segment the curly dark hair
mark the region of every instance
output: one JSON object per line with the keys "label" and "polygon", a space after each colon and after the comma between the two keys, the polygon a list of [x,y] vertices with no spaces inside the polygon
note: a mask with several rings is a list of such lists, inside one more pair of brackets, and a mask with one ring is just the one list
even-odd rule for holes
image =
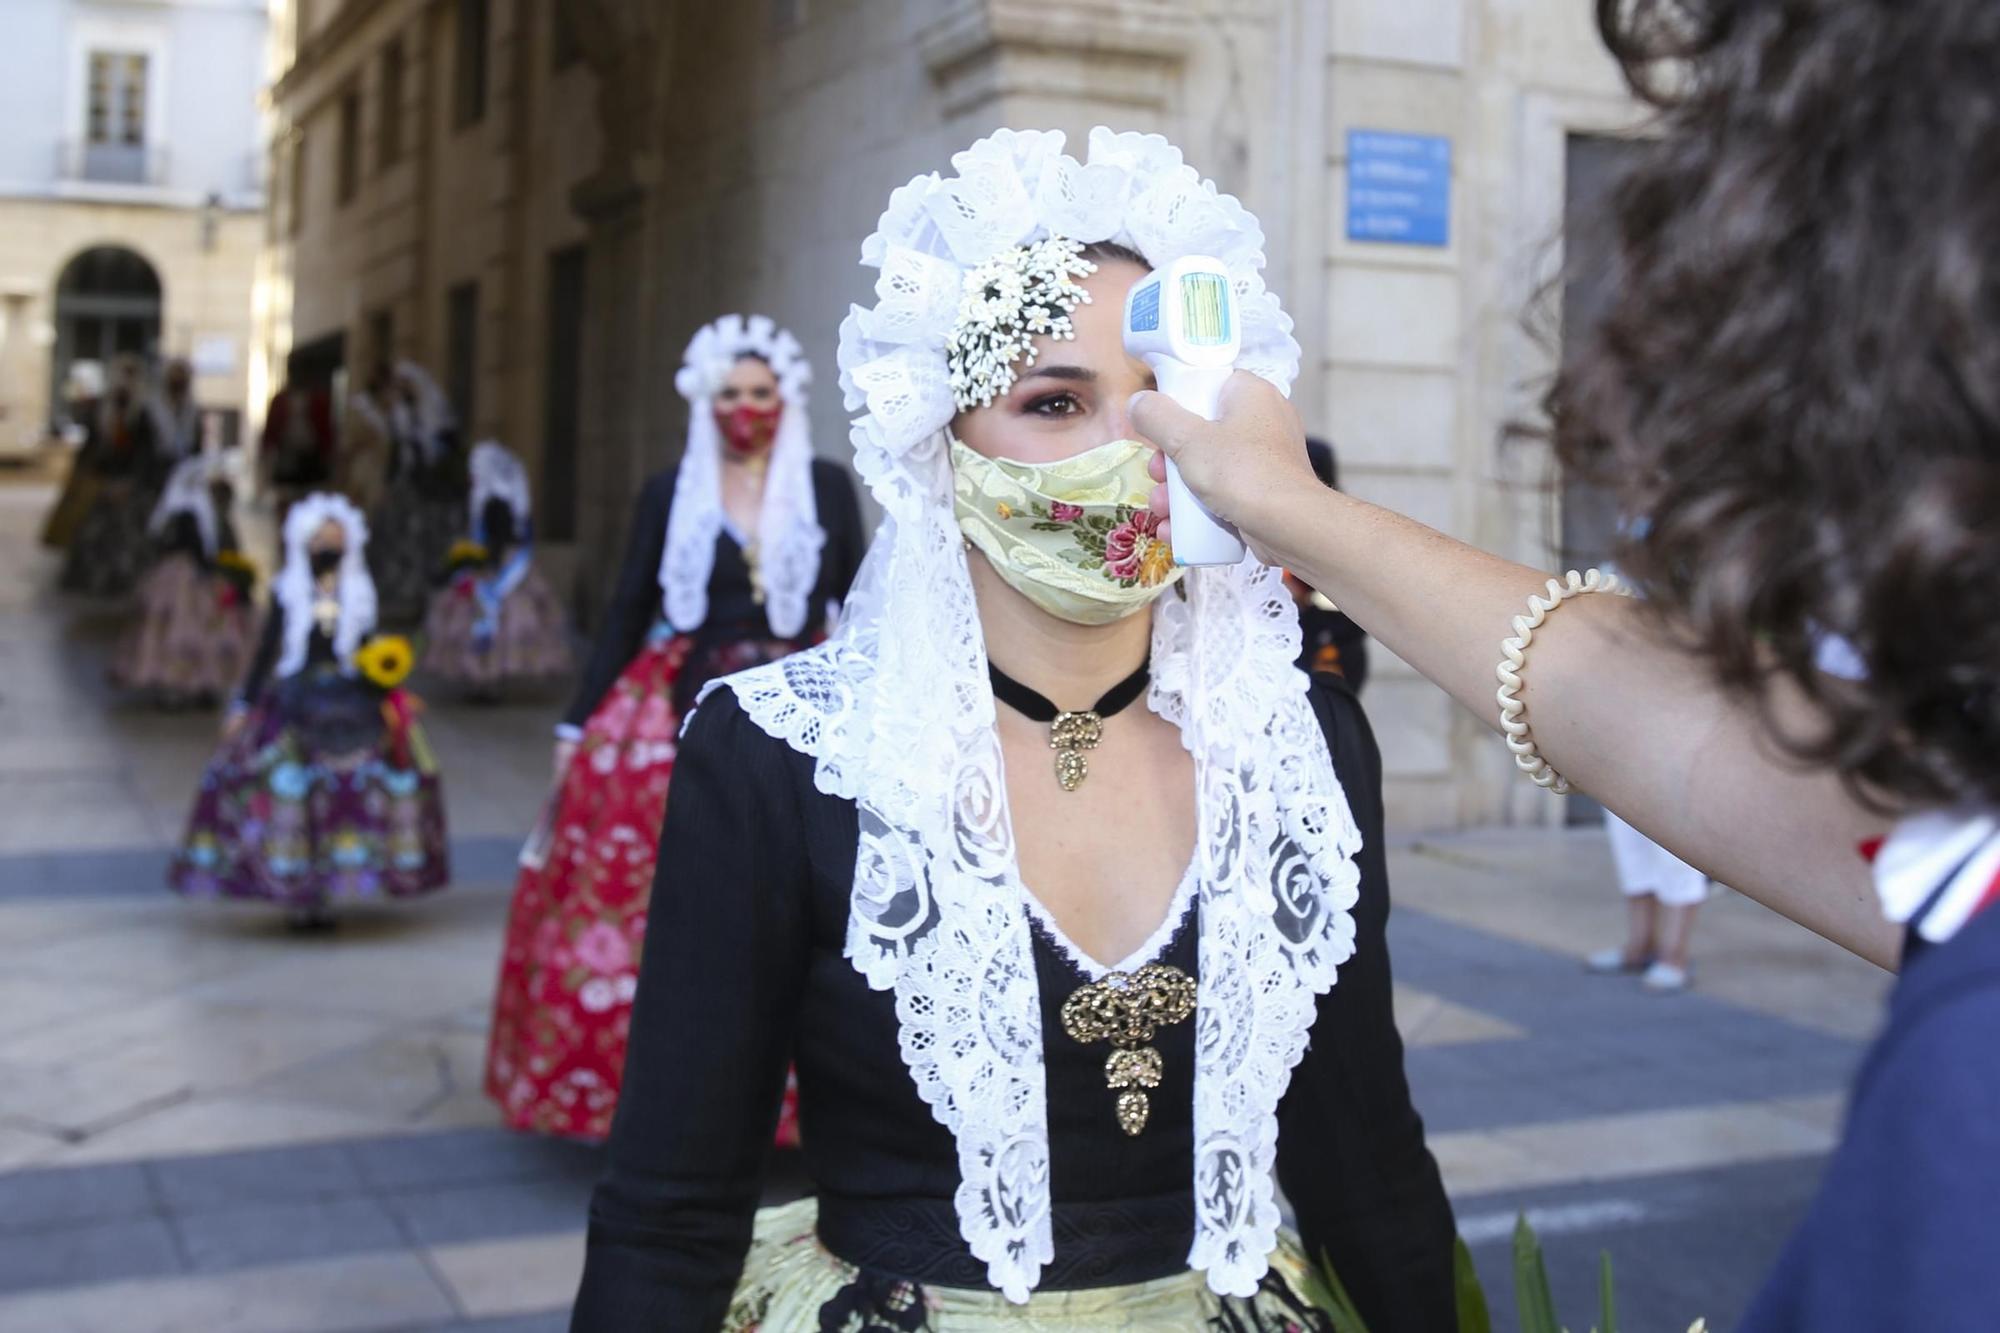
{"label": "curly dark hair", "polygon": [[[1835,768],[1862,798],[1884,809],[1966,802],[2000,806],[2000,126],[2000,4],[1981,0],[1597,0],[1598,25],[1635,93],[1658,110],[1664,137],[1644,147],[1614,196],[1611,307],[1556,380],[1544,405],[1563,465],[1612,487],[1633,523],[1619,561],[1727,685],[1760,700],[1769,728],[1799,759]],[[1779,725],[1770,686],[1786,676],[1802,687],[1818,718],[1807,727]],[[1826,649],[1842,640],[1858,654],[1866,678],[1827,669]]]}

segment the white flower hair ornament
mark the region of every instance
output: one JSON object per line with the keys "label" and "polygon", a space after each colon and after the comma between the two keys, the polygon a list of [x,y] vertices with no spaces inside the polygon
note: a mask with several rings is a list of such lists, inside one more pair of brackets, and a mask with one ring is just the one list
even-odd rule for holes
{"label": "white flower hair ornament", "polygon": [[1015,362],[1031,366],[1038,357],[1032,339],[1044,335],[1066,340],[1075,338],[1071,315],[1078,305],[1090,303],[1089,293],[1075,279],[1095,273],[1098,265],[1082,257],[1083,244],[1064,237],[1055,236],[1004,251],[966,271],[956,325],[946,349],[955,404],[962,411],[984,406],[1007,392],[1016,379]]}
{"label": "white flower hair ornament", "polygon": [[762,359],[776,377],[782,409],[766,473],[757,533],[744,547],[761,589],[765,614],[772,632],[783,639],[798,636],[805,628],[825,537],[817,515],[807,397],[813,371],[797,339],[766,316],[729,314],[699,329],[688,344],[674,385],[689,404],[689,432],[678,470],[658,576],[664,619],[678,632],[690,632],[705,623],[708,613],[708,590],[718,537],[725,530],[721,488],[722,444],[712,405],[738,361],[748,354]]}
{"label": "white flower hair ornament", "polygon": [[[894,992],[901,1050],[916,1090],[957,1144],[959,1230],[995,1287],[1024,1302],[1054,1254],[1046,1072],[1033,931],[1039,909],[1018,873],[981,622],[954,510],[948,441],[953,416],[1005,392],[1036,336],[1068,337],[1090,244],[1114,242],[1159,265],[1192,253],[1220,259],[1240,302],[1243,367],[1288,389],[1301,355],[1288,318],[1262,282],[1262,229],[1240,203],[1202,179],[1162,137],[1094,129],[1085,162],[1066,155],[1061,133],[1002,130],[952,157],[953,175],[923,174],[895,191],[861,257],[877,274],[874,307],[852,309],[840,328],[839,363],[858,469],[885,513],[834,635],[824,644],[723,681],[758,728],[814,758],[817,789],[856,802],[859,836],[844,953],[872,988]],[[1317,1001],[1353,950],[1360,838],[1295,659],[1301,643],[1295,608],[1279,573],[1248,558],[1240,565],[1199,568],[1153,606],[1151,710],[1178,726],[1195,765],[1200,820],[1195,861],[1159,940],[1199,903],[1191,1264],[1217,1293],[1247,1297],[1257,1290],[1277,1241],[1276,1107],[1305,1048]],[[1050,929],[1049,936],[1093,980],[1107,970]]]}

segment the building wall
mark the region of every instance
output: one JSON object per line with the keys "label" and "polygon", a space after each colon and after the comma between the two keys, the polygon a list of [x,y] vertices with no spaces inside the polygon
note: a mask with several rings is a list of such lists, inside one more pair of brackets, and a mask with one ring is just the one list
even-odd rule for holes
{"label": "building wall", "polygon": [[[275,292],[265,336],[274,387],[290,348],[344,334],[349,377],[358,377],[383,355],[411,358],[444,383],[447,378],[449,293],[466,281],[478,284],[477,361],[470,438],[498,437],[525,457],[532,475],[541,463],[547,272],[551,253],[584,240],[585,228],[568,206],[568,193],[598,158],[592,73],[579,61],[557,70],[552,57],[555,0],[490,0],[485,112],[469,125],[458,125],[454,101],[457,6],[423,0],[318,0],[305,43],[274,89],[274,172],[270,262]],[[400,150],[391,162],[381,156],[386,50],[393,42],[403,49]],[[360,97],[358,187],[344,202],[339,195],[343,98],[352,91]],[[393,347],[374,346],[373,331],[384,312],[393,330]],[[297,15],[283,12],[279,30],[291,32]],[[295,194],[292,173],[304,173]]]}
{"label": "building wall", "polygon": [[[265,75],[266,18],[262,0],[226,0],[138,5],[69,0],[8,0],[5,42],[0,42],[0,337],[0,432],[13,447],[40,436],[49,419],[56,283],[67,262],[89,245],[120,245],[147,258],[162,281],[160,354],[172,357],[207,350],[209,371],[196,377],[196,399],[209,407],[247,409],[253,354],[253,304],[262,227],[260,91]],[[89,49],[143,49],[149,56],[147,137],[161,167],[155,179],[138,185],[79,179],[62,146],[80,138]]]}

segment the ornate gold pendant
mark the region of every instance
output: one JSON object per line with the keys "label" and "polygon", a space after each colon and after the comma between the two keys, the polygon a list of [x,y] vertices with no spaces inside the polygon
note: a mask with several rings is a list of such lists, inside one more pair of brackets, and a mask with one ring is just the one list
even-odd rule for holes
{"label": "ornate gold pendant", "polygon": [[1150,964],[1133,973],[1111,972],[1100,981],[1078,988],[1065,1002],[1060,1016],[1064,1029],[1073,1039],[1086,1043],[1109,1039],[1113,1047],[1105,1063],[1106,1088],[1118,1093],[1115,1112],[1118,1124],[1127,1136],[1136,1136],[1144,1130],[1151,1112],[1147,1091],[1161,1085],[1164,1060],[1151,1042],[1159,1029],[1187,1020],[1196,1009],[1197,983],[1180,969],[1164,964]]}
{"label": "ornate gold pendant", "polygon": [[1090,711],[1058,712],[1051,725],[1049,746],[1056,751],[1055,771],[1060,787],[1067,792],[1078,790],[1088,773],[1087,752],[1097,748],[1102,738],[1103,720],[1097,713]]}

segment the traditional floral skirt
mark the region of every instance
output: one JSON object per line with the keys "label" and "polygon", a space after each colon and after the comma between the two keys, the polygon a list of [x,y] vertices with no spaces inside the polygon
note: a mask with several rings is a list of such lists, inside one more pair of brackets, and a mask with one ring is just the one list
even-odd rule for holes
{"label": "traditional floral skirt", "polygon": [[1251,1298],[1221,1297],[1209,1290],[1204,1275],[1192,1271],[1150,1281],[1095,1289],[1034,1292],[1025,1304],[1015,1305],[997,1290],[929,1286],[860,1270],[822,1248],[815,1233],[817,1202],[811,1198],[759,1211],[743,1273],[722,1327],[723,1333],[1060,1333],[1330,1333],[1332,1324],[1295,1294],[1307,1267],[1295,1235],[1282,1231],[1263,1287]]}
{"label": "traditional floral skirt", "polygon": [[158,561],[139,583],[139,618],[121,640],[111,667],[111,680],[122,689],[151,692],[170,700],[215,699],[226,695],[243,676],[255,648],[256,626],[252,607],[233,582],[204,568],[191,556],[176,552]]}
{"label": "traditional floral skirt", "polygon": [[170,885],[182,894],[270,900],[294,907],[317,907],[331,900],[409,896],[444,887],[449,878],[445,816],[439,775],[409,694],[389,694],[328,668],[314,668],[279,682],[253,710],[236,736],[225,742],[204,772],[183,844],[169,872]]}
{"label": "traditional floral skirt", "polygon": [[484,609],[476,592],[480,578],[469,570],[458,575],[432,598],[425,628],[425,668],[452,683],[478,688],[496,688],[513,681],[542,680],[565,675],[572,666],[567,619],[551,587],[538,570],[531,568],[501,601],[488,633],[480,632]]}
{"label": "traditional floral skirt", "polygon": [[676,700],[690,698],[697,683],[774,660],[805,645],[796,641],[738,640],[698,648],[693,637],[656,634],[615,683],[584,728],[584,737],[555,795],[548,849],[539,866],[524,866],[516,885],[502,956],[485,1081],[508,1126],[521,1130],[592,1141],[608,1135],[622,1077],[641,945],[681,719]]}
{"label": "traditional floral skirt", "polygon": [[92,596],[119,596],[131,591],[155,553],[147,525],[158,497],[156,491],[127,478],[103,483],[79,521],[71,537],[60,576],[61,589]]}

